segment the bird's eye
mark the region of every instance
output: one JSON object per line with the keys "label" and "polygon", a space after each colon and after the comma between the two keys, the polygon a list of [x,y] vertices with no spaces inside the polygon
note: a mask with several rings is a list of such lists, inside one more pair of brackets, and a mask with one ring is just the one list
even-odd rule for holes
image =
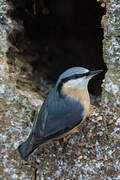
{"label": "bird's eye", "polygon": [[77,74],[76,73],[75,78],[79,78],[81,76]]}

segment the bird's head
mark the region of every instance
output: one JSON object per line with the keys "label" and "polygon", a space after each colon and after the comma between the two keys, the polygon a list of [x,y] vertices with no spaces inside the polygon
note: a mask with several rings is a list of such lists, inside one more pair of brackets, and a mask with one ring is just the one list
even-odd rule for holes
{"label": "bird's head", "polygon": [[58,90],[61,90],[63,88],[73,88],[80,87],[84,89],[85,88],[87,88],[88,83],[91,78],[96,75],[102,72],[104,70],[99,70],[91,71],[85,68],[81,67],[74,67],[72,68],[71,68],[67,70],[60,75],[58,80],[56,84],[56,88],[57,86]]}

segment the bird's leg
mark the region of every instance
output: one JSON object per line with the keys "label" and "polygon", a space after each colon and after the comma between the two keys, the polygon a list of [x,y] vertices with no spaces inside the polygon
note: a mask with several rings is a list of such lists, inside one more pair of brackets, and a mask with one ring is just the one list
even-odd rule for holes
{"label": "bird's leg", "polygon": [[57,146],[60,146],[61,145],[60,140],[56,140],[55,142]]}
{"label": "bird's leg", "polygon": [[52,141],[54,145],[54,149],[56,152],[58,148],[63,146],[63,141],[64,143],[63,138],[59,138],[61,139],[56,139],[52,140]]}
{"label": "bird's leg", "polygon": [[65,138],[58,138],[60,139],[56,139],[54,140],[54,144],[58,145],[56,146],[61,146],[63,144],[64,140],[63,139]]}
{"label": "bird's leg", "polygon": [[64,138],[60,138],[62,139],[59,139],[59,145],[62,146],[64,142]]}
{"label": "bird's leg", "polygon": [[70,134],[68,135],[63,138],[63,141],[66,143],[71,136]]}

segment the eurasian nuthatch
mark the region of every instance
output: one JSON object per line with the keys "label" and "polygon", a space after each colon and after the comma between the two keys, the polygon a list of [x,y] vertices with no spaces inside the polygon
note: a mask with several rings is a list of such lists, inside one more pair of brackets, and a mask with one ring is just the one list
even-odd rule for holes
{"label": "eurasian nuthatch", "polygon": [[27,160],[29,155],[40,145],[43,144],[52,139],[58,139],[62,137],[70,135],[75,132],[80,128],[81,122],[85,120],[86,116],[88,115],[90,104],[90,100],[88,91],[87,86],[90,79],[94,76],[101,72],[102,72],[102,70],[90,71],[88,69],[80,67],[74,67],[67,70],[63,73],[60,75],[54,88],[51,90],[40,109],[36,119],[34,122],[32,130],[27,140],[18,147],[19,153],[20,151],[21,157],[25,160]]}

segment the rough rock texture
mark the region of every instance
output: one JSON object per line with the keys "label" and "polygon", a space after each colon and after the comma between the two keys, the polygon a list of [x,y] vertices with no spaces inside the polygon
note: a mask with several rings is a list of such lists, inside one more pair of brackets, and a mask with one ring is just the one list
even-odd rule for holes
{"label": "rough rock texture", "polygon": [[116,179],[120,179],[120,1],[118,0],[106,0],[106,14],[104,18],[104,31],[103,50],[104,60],[107,66],[108,70],[105,76],[105,78],[102,87],[103,87],[102,96],[102,110],[105,115],[104,118],[106,125],[107,128],[106,133],[108,137],[108,140],[111,151],[111,154],[114,154],[114,158],[108,163],[108,169],[115,171],[115,167],[117,167],[116,171]]}
{"label": "rough rock texture", "polygon": [[109,105],[110,106],[112,111],[119,111],[120,105],[120,1],[118,0],[112,1],[114,0],[107,0],[106,5],[106,10],[107,10],[106,14],[104,18],[104,31],[103,50],[104,60],[107,66],[108,70],[106,74],[105,79],[103,85],[103,104],[105,107]]}
{"label": "rough rock texture", "polygon": [[[21,94],[21,92],[16,89],[16,80],[17,72],[15,73],[9,72],[9,68],[7,64],[7,58],[6,53],[8,49],[7,39],[8,35],[8,32],[10,32],[12,27],[12,23],[11,19],[6,16],[8,8],[10,7],[6,4],[6,2],[1,0],[0,3],[0,179],[34,179],[34,168],[31,168],[31,170],[29,170],[29,166],[27,167],[22,167],[19,162],[19,155],[17,155],[16,149],[19,143],[19,141],[23,140],[23,135],[29,132],[29,128],[26,128],[28,123],[30,126],[30,120],[34,112],[35,106],[41,103],[39,102],[41,101],[34,99],[34,98],[31,93],[31,97],[25,97],[27,96]],[[33,99],[34,103],[31,103],[30,99]]]}
{"label": "rough rock texture", "polygon": [[7,38],[8,34],[11,30],[12,23],[10,18],[6,17],[6,13],[9,7],[5,0],[1,0],[0,3],[0,55],[0,179],[23,179],[27,180],[36,179],[46,180],[59,179],[75,179],[84,180],[99,179],[120,180],[120,124],[119,111],[119,81],[119,59],[120,51],[118,34],[119,30],[118,21],[120,13],[118,12],[120,8],[119,1],[106,1],[107,9],[107,13],[105,17],[105,21],[104,58],[108,67],[108,71],[105,78],[105,82],[103,84],[103,91],[102,100],[105,110],[101,112],[100,110],[92,106],[90,116],[82,130],[73,136],[65,143],[61,145],[57,145],[52,142],[44,146],[44,151],[39,147],[28,162],[22,162],[16,149],[21,142],[26,138],[30,130],[32,123],[32,119],[34,114],[34,110],[41,102],[35,93],[16,89],[16,79],[19,74],[19,70],[16,69],[16,73],[11,71],[7,63],[8,60],[6,54],[8,49]]}

